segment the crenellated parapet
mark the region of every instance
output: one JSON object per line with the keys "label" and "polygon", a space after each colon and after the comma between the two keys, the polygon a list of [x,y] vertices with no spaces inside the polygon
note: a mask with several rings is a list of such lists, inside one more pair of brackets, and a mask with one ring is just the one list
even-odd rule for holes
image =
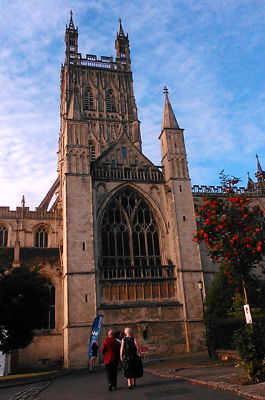
{"label": "crenellated parapet", "polygon": [[[227,196],[232,193],[227,192],[222,186],[214,186],[198,185],[194,185],[193,184],[192,189],[193,196],[201,196],[209,194],[217,194],[225,196]],[[260,187],[255,187],[251,189],[243,187],[233,187],[233,193],[238,194],[245,194],[251,197],[264,197],[265,195],[265,189],[259,188]]]}
{"label": "crenellated parapet", "polygon": [[51,212],[46,210],[42,208],[36,208],[35,211],[29,209],[29,207],[17,207],[16,210],[12,210],[11,211],[9,207],[0,207],[0,219],[35,219],[44,220],[48,219],[53,220],[57,220],[62,219],[61,211],[59,210],[55,210]]}
{"label": "crenellated parapet", "polygon": [[114,60],[112,56],[111,57],[105,56],[101,56],[99,60],[96,55],[88,54],[84,57],[83,58],[81,53],[77,53],[76,57],[69,60],[69,64],[72,65],[78,65],[83,66],[90,67],[94,69],[97,68],[101,69],[114,70],[125,70],[128,63],[125,59],[117,58]]}

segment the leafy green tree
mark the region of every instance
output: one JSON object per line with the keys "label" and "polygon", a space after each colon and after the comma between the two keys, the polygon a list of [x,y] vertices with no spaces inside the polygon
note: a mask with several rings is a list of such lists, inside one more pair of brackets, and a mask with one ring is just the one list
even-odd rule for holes
{"label": "leafy green tree", "polygon": [[0,349],[3,353],[7,353],[14,349],[23,348],[29,345],[33,338],[33,332],[35,328],[40,328],[43,320],[49,309],[49,287],[48,289],[49,280],[40,273],[38,268],[22,266],[8,270],[0,276]]}

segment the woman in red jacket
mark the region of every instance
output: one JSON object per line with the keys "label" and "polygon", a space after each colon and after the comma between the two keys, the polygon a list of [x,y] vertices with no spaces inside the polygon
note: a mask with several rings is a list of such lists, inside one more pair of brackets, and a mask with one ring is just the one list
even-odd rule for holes
{"label": "woman in red jacket", "polygon": [[109,330],[108,332],[108,336],[103,342],[101,350],[104,355],[104,363],[106,368],[108,384],[108,391],[112,391],[113,387],[115,390],[117,387],[117,370],[119,362],[120,347],[120,343],[114,337],[114,335],[113,330]]}

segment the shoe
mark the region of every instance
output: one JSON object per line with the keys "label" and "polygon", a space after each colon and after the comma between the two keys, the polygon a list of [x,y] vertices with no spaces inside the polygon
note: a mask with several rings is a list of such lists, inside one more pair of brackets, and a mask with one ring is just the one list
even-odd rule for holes
{"label": "shoe", "polygon": [[110,385],[109,384],[108,391],[112,391],[112,386]]}
{"label": "shoe", "polygon": [[134,386],[130,385],[129,384],[128,389],[132,390],[130,389],[133,389],[133,387]]}
{"label": "shoe", "polygon": [[136,383],[135,382],[132,386],[134,389],[136,387]]}

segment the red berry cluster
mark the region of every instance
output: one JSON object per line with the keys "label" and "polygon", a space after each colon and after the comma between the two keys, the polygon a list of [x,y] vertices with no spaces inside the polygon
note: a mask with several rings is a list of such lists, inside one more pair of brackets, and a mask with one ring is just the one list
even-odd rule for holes
{"label": "red berry cluster", "polygon": [[[212,195],[204,199],[203,203],[197,210],[196,214],[198,218],[198,229],[195,234],[193,240],[197,243],[204,242],[208,249],[212,260],[220,262],[224,265],[226,274],[229,282],[232,282],[234,276],[247,274],[261,258],[265,253],[265,245],[262,233],[263,215],[263,211],[257,206],[252,206],[248,197],[244,195],[231,193],[227,196],[219,197]],[[231,181],[231,184],[238,183]]]}

